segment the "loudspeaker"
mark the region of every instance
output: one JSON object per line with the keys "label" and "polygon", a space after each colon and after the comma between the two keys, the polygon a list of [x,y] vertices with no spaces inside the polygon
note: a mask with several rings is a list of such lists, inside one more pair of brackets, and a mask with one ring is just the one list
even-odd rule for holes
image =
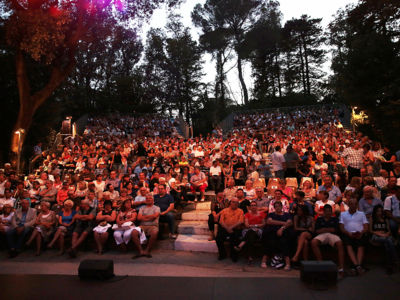
{"label": "loudspeaker", "polygon": [[300,278],[304,283],[313,285],[324,286],[329,287],[327,286],[332,286],[336,285],[337,281],[337,268],[336,264],[332,261],[301,261]]}
{"label": "loudspeaker", "polygon": [[105,280],[114,277],[114,267],[113,260],[83,260],[80,264],[78,270],[78,274],[81,280]]}

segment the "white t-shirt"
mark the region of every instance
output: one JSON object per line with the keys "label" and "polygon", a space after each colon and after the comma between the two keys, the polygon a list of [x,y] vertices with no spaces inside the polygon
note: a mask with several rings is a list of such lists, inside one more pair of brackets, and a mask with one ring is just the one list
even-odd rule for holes
{"label": "white t-shirt", "polygon": [[332,210],[336,209],[335,208],[335,202],[331,200],[329,200],[325,203],[320,200],[319,200],[317,201],[316,201],[315,205],[316,211],[320,213],[322,216],[323,211],[323,207],[327,204],[331,205],[332,206]]}
{"label": "white t-shirt", "polygon": [[394,218],[395,217],[400,217],[400,202],[395,195],[391,195],[386,198],[384,202],[384,210],[391,211]]}
{"label": "white t-shirt", "polygon": [[210,175],[212,176],[216,175],[220,175],[222,171],[220,166],[214,167],[215,166],[211,166],[210,169]]}
{"label": "white t-shirt", "polygon": [[274,171],[284,170],[283,169],[283,163],[285,163],[285,159],[282,153],[275,151],[271,156],[272,167]]}
{"label": "white t-shirt", "polygon": [[350,214],[350,212],[348,211],[342,212],[340,215],[340,224],[344,224],[344,229],[349,232],[359,232],[363,231],[363,226],[364,224],[368,224],[368,221],[365,214],[362,212],[357,210],[354,214]]}
{"label": "white t-shirt", "polygon": [[15,200],[16,199],[12,197],[8,199],[4,198],[0,198],[0,207],[2,207],[6,204],[10,204],[13,208],[14,206]]}

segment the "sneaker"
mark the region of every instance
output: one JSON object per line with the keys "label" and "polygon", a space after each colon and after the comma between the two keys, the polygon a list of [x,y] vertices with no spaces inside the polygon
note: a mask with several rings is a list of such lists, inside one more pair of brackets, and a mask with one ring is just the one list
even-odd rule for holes
{"label": "sneaker", "polygon": [[266,269],[267,267],[267,266],[266,262],[262,262],[260,266],[262,267],[260,268]]}
{"label": "sneaker", "polygon": [[285,271],[291,271],[291,267],[289,265],[285,265],[284,270]]}
{"label": "sneaker", "polygon": [[174,239],[178,238],[177,237],[177,234],[169,234],[169,238]]}
{"label": "sneaker", "polygon": [[205,200],[206,199],[202,198],[201,197],[200,202],[204,202]]}
{"label": "sneaker", "polygon": [[282,262],[280,262],[276,264],[275,267],[276,269],[280,269],[286,265]]}

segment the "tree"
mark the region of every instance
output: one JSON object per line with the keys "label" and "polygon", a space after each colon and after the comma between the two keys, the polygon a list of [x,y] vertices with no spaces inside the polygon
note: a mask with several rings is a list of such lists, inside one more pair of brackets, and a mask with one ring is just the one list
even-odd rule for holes
{"label": "tree", "polygon": [[216,60],[216,75],[214,91],[215,98],[218,102],[220,107],[219,111],[223,111],[226,107],[226,97],[228,93],[225,85],[226,73],[224,67],[227,62],[231,57],[228,52],[229,48],[230,33],[224,26],[224,21],[220,13],[218,5],[219,1],[213,0],[209,0],[202,6],[201,4],[197,4],[192,12],[192,20],[195,26],[200,27],[203,33],[200,37],[200,42],[201,46],[204,51],[212,54],[212,58]]}
{"label": "tree", "polygon": [[273,98],[277,96],[282,97],[281,66],[281,51],[280,47],[281,41],[281,14],[279,10],[279,3],[274,1],[269,1],[263,11],[262,15],[245,36],[245,40],[241,47],[241,52],[245,57],[250,59],[252,66],[252,76],[254,79],[254,97],[259,100],[264,100],[268,98]]}
{"label": "tree", "polygon": [[[95,39],[105,40],[108,35],[109,31],[100,29],[107,29],[103,24],[108,21],[110,26],[136,18],[143,18],[149,16],[158,5],[165,2],[171,5],[175,4],[178,0],[139,0],[123,3],[119,0],[89,1],[83,0],[58,2],[50,0],[28,1],[6,0],[6,6],[10,15],[6,22],[6,33],[8,42],[15,52],[15,59],[16,73],[19,96],[19,111],[17,120],[14,129],[22,128],[28,133],[35,113],[38,109],[66,79],[73,70],[76,64],[76,54],[79,49],[80,42]],[[39,63],[46,66],[48,70],[48,77],[41,87],[34,89],[31,84],[31,78],[33,74],[29,74],[27,68],[27,62],[30,58]],[[19,142],[17,135],[13,135],[11,150],[15,153],[18,148],[18,142],[23,145],[25,134]]]}
{"label": "tree", "polygon": [[246,34],[261,14],[265,0],[209,0],[204,4],[203,8],[197,6],[192,17],[194,17],[195,24],[201,24],[202,27],[207,29],[207,25],[205,23],[209,20],[216,20],[212,24],[206,32],[212,32],[217,33],[224,37],[228,37],[230,48],[236,52],[237,60],[237,66],[238,74],[243,96],[243,100],[246,105],[249,101],[249,97],[247,87],[243,77],[243,54],[240,50],[245,38]]}
{"label": "tree", "polygon": [[370,0],[362,0],[356,5],[348,6],[343,10],[339,11],[335,19],[329,26],[329,41],[333,48],[332,69],[334,73],[331,79],[332,86],[338,98],[345,103],[365,110],[369,116],[372,123],[381,130],[376,136],[383,137],[385,141],[399,146],[399,136],[400,126],[398,120],[400,113],[400,26],[398,21],[400,17],[400,2],[393,0],[384,1]]}
{"label": "tree", "polygon": [[[325,43],[325,38],[323,34],[323,30],[320,24],[322,19],[311,19],[307,14],[298,19],[293,19],[286,22],[283,31],[283,48],[287,58],[287,81],[290,83],[288,89],[292,91],[294,82],[300,82],[304,94],[310,95],[317,89],[324,74],[321,70],[321,66],[325,60],[325,51],[320,47]],[[296,77],[300,75],[300,81]],[[294,79],[290,78],[295,75]]]}

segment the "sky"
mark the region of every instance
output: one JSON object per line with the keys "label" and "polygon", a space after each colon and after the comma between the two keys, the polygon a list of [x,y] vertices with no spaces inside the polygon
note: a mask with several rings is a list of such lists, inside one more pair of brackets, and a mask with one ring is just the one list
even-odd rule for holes
{"label": "sky", "polygon": [[[280,0],[280,9],[283,15],[283,24],[288,20],[294,18],[298,18],[305,13],[313,18],[322,18],[322,25],[324,28],[333,20],[333,16],[340,8],[344,8],[346,5],[358,2],[357,0]],[[191,17],[191,12],[197,3],[203,4],[206,0],[184,0],[180,7],[174,9],[174,13],[181,14],[184,26],[191,28],[191,32],[194,39],[198,40],[201,30],[197,28],[192,24]],[[231,61],[226,65],[226,70],[230,70],[227,75],[227,86],[231,93],[231,97],[240,104],[241,102],[241,91],[238,77],[237,68],[235,68],[235,61]],[[151,28],[163,28],[167,22],[168,10],[162,7],[155,11],[148,23],[143,26],[142,30],[143,42],[145,42],[146,32]],[[214,81],[216,73],[215,68],[215,62],[211,59],[211,55],[205,54],[203,58],[205,60],[203,74],[204,72],[203,82],[208,83]],[[252,89],[252,82],[250,64],[246,63],[244,67],[244,78],[249,91]],[[322,68],[329,73],[329,61],[328,60]]]}

